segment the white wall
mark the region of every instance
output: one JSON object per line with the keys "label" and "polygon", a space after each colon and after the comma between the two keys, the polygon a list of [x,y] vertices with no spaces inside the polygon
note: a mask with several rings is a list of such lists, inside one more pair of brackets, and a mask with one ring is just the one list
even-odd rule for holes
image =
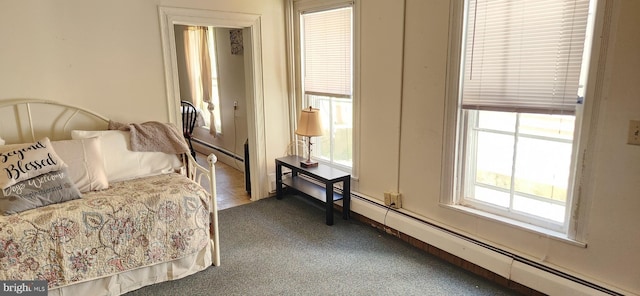
{"label": "white wall", "polygon": [[360,61],[360,69],[355,70],[360,73],[362,84],[360,90],[360,151],[354,154],[359,160],[357,170],[360,181],[356,184],[360,192],[376,196],[385,191],[396,191],[398,178],[398,154],[400,134],[401,98],[400,94],[402,86],[402,18],[404,11],[401,1],[361,1],[360,13],[362,24],[368,24],[360,27],[360,40],[361,44]]}
{"label": "white wall", "polygon": [[[120,122],[169,121],[164,74],[158,6],[181,7],[256,14],[260,15],[265,109],[266,130],[273,131],[267,137],[266,155],[269,160],[281,155],[288,143],[288,122],[283,119],[288,115],[284,25],[284,0],[185,0],[111,0],[107,1],[91,0],[72,0],[50,1],[28,0],[23,1],[0,1],[0,99],[31,98],[49,99],[90,109]],[[270,161],[268,166],[273,170],[274,166]]]}
{"label": "white wall", "polygon": [[119,121],[161,119],[166,118],[166,103],[154,103],[165,101],[162,57],[161,53],[157,4],[151,1],[1,1],[0,6],[0,37],[2,41],[0,48],[0,99],[23,98],[39,98],[55,100],[90,108]]}
{"label": "white wall", "polygon": [[[439,206],[442,174],[446,69],[448,53],[449,0],[394,0],[360,0],[362,12],[361,25],[361,52],[362,66],[360,74],[362,90],[360,172],[358,191],[377,200],[383,200],[383,191],[396,188],[403,194],[403,208],[409,213],[463,233],[533,260],[597,283],[640,294],[640,256],[637,252],[640,248],[637,213],[640,207],[640,147],[625,144],[629,119],[640,119],[640,84],[637,77],[640,66],[640,42],[639,27],[640,1],[615,1],[614,29],[615,41],[608,47],[613,57],[606,70],[610,73],[610,86],[604,90],[603,103],[598,111],[595,143],[589,147],[589,155],[593,157],[590,190],[593,202],[588,210],[586,248]],[[400,8],[406,4],[406,15]]]}

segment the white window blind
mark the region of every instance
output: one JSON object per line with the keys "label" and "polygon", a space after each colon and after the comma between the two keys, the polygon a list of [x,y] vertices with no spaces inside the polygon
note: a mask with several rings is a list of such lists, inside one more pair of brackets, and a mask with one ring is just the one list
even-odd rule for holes
{"label": "white window blind", "polygon": [[553,114],[574,114],[576,106],[589,5],[589,0],[468,0],[467,21],[463,85],[462,90],[462,108],[469,109]]}
{"label": "white window blind", "polygon": [[304,86],[305,94],[326,96],[342,98],[351,97],[352,91],[352,70],[351,57],[352,53],[351,36],[351,7],[302,14],[301,20],[303,30],[304,74]]}

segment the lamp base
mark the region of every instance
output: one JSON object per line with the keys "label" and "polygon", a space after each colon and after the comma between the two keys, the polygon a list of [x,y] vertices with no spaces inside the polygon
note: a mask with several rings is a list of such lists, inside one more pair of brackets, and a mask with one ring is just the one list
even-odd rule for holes
{"label": "lamp base", "polygon": [[307,168],[310,167],[317,167],[319,162],[310,160],[305,160],[300,162],[301,167]]}

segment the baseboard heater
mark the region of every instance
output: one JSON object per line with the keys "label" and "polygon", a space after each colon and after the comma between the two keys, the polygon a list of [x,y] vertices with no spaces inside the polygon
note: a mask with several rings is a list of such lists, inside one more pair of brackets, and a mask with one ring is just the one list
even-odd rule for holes
{"label": "baseboard heater", "polygon": [[244,159],[225,149],[214,146],[209,143],[208,143],[196,138],[192,138],[192,141],[197,142],[197,143],[207,147],[208,148],[215,150],[228,156],[240,161],[244,161]]}
{"label": "baseboard heater", "polygon": [[[501,249],[465,235],[438,225],[415,216],[387,207],[368,198],[361,196],[356,193],[352,193],[352,210],[354,199],[360,200],[385,211],[391,211],[403,217],[428,226],[436,230],[478,246],[482,248],[509,258],[515,262],[518,262],[524,265],[547,273],[606,294],[620,296],[625,295],[597,284],[580,278],[556,269],[539,263],[505,250]],[[337,193],[342,191],[338,188],[336,188]]]}
{"label": "baseboard heater", "polygon": [[[596,291],[609,295],[620,296],[624,296],[624,294],[572,275],[567,273],[523,257],[518,255],[483,242],[455,231],[446,228],[412,215],[385,206],[357,193],[352,192],[351,206],[351,210],[354,211],[354,199],[362,201],[384,212],[391,211],[400,216],[413,221],[427,226],[435,230],[470,243],[490,252],[498,254],[502,256],[510,258],[514,262],[519,263],[532,269],[542,271],[560,278]],[[334,187],[335,192],[342,194],[342,189],[338,187]],[[318,182],[312,179],[309,179],[310,182]],[[372,217],[368,217],[364,216],[375,221]],[[429,244],[427,241],[422,242]],[[393,229],[400,231],[399,229]]]}

